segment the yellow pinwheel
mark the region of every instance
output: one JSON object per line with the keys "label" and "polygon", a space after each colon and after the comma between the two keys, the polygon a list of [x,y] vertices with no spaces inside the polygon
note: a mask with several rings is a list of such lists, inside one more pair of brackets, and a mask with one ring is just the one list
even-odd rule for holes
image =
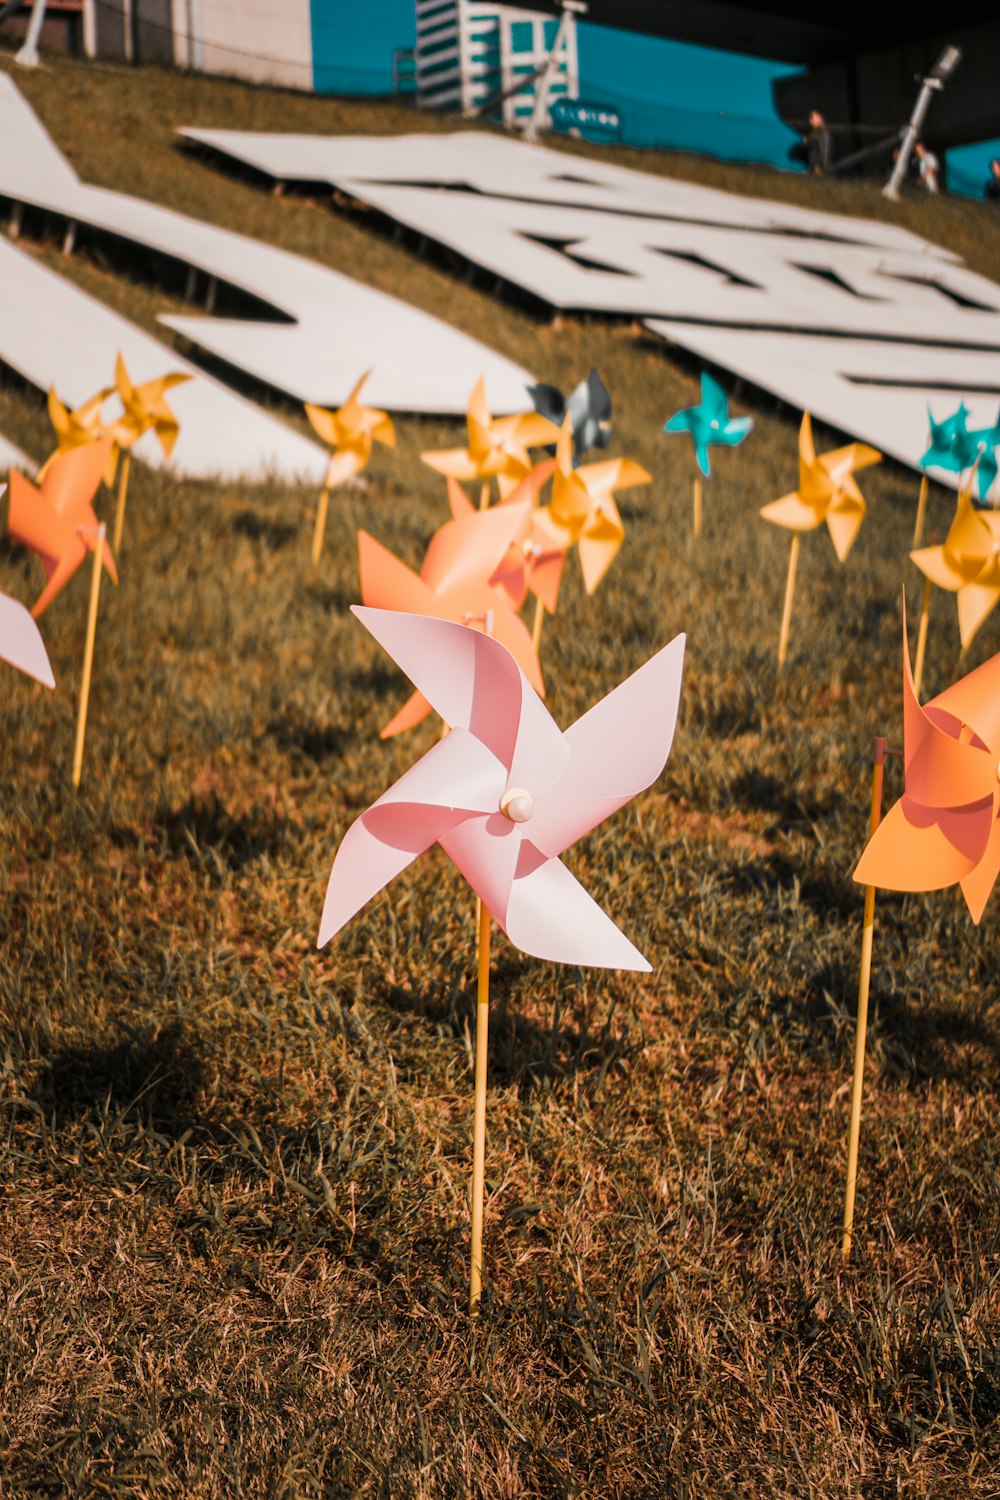
{"label": "yellow pinwheel", "polygon": [[573,468],[572,424],[568,416],[559,434],[551,502],[535,513],[536,527],[565,549],[576,544],[587,592],[593,593],[618,553],[624,538],[624,526],[615,501],[616,490],[649,483],[652,476],[631,459],[619,458]]}
{"label": "yellow pinwheel", "polygon": [[364,469],[370,458],[374,441],[389,447],[396,446],[396,433],[391,419],[386,412],[360,404],[359,395],[370,374],[370,369],[359,380],[342,406],[333,412],[306,402],[305,410],[311,424],[321,439],[331,451],[327,473],[318,503],[312,549],[312,564],[317,567],[321,555],[325,530],[330,490]]}
{"label": "yellow pinwheel", "polygon": [[918,665],[923,666],[920,638],[925,629],[926,610],[929,605],[930,583],[956,594],[959,626],[962,649],[967,649],[976,633],[1000,598],[1000,511],[978,508],[971,502],[971,487],[960,492],[954,518],[944,544],[911,551],[910,557],[925,577],[925,601],[921,613],[921,631],[918,635]]}
{"label": "yellow pinwheel", "polygon": [[533,468],[529,448],[554,443],[559,439],[559,428],[547,418],[533,410],[494,420],[488,408],[483,377],[474,386],[467,410],[468,443],[466,448],[429,451],[421,454],[422,460],[438,472],[460,481],[482,480],[480,508],[485,508],[489,501],[490,478],[496,478],[500,496],[505,497]]}
{"label": "yellow pinwheel", "polygon": [[191,379],[190,375],[180,372],[169,373],[138,385],[132,381],[120,351],[115,366],[115,390],[122,404],[122,414],[107,425],[106,431],[113,437],[121,457],[113,543],[115,551],[120,547],[123,528],[130,468],[132,446],[150,429],[156,434],[165,457],[170,458],[179,433],[179,422],[165,399],[167,391]]}
{"label": "yellow pinwheel", "polygon": [[827,525],[838,559],[845,560],[856,538],[865,514],[866,504],[854,476],[855,471],[881,461],[882,454],[864,443],[853,443],[817,456],[813,439],[810,414],[805,412],[801,423],[799,445],[799,488],[762,508],[760,514],[768,521],[791,530],[793,534],[779,649],[779,667],[783,666],[786,657],[799,548],[800,534]]}
{"label": "yellow pinwheel", "polygon": [[[39,470],[38,477],[39,483],[54,459],[61,454],[101,438],[106,432],[101,416],[104,403],[113,393],[114,387],[103,388],[77,408],[70,409],[61,400],[54,386],[49,389],[47,404],[49,417],[56,435],[57,447]],[[107,485],[113,482],[116,460],[113,448],[103,478]]]}
{"label": "yellow pinwheel", "polygon": [[122,403],[123,413],[109,428],[121,450],[126,453],[144,433],[150,430],[155,432],[165,457],[170,457],[180,431],[178,419],[164,398],[167,391],[190,380],[192,376],[181,372],[170,373],[138,385],[134,384],[119,352],[115,367],[115,389]]}

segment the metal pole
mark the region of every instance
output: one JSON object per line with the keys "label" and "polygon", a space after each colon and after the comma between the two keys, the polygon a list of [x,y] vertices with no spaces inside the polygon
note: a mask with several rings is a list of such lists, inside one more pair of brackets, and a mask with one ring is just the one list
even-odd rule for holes
{"label": "metal pole", "polygon": [[961,61],[962,52],[958,47],[947,46],[931,71],[923,80],[913,112],[904,134],[898,157],[889,181],[883,191],[884,196],[893,201],[898,201],[901,186],[909,166],[913,148],[919,136],[934,93],[943,91],[944,84]]}
{"label": "metal pole", "polygon": [[569,17],[569,9],[564,4],[555,37],[540,80],[536,85],[534,106],[523,136],[526,141],[533,142],[537,140],[539,131],[545,122],[547,104],[550,86],[558,67],[557,58],[563,43]]}
{"label": "metal pole", "polygon": [[24,44],[15,55],[14,61],[21,66],[30,67],[35,67],[39,65],[40,60],[38,48],[38,41],[45,16],[47,0],[35,0],[33,7],[31,20]]}

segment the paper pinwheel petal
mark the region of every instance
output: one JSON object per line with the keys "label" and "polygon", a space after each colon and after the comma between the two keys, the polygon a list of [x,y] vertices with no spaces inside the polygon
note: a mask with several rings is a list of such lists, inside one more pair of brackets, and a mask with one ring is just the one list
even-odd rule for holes
{"label": "paper pinwheel petal", "polygon": [[128,451],[146,431],[151,430],[155,433],[165,457],[170,457],[179,434],[179,424],[165,397],[167,391],[190,380],[192,376],[180,372],[170,373],[138,385],[133,382],[120,352],[115,364],[115,388],[123,407],[122,416],[110,423],[107,429],[121,449]]}
{"label": "paper pinwheel petal", "polygon": [[[55,686],[54,677],[41,634],[29,611],[18,601],[0,592],[0,658],[50,688]],[[0,485],[0,499],[7,492],[7,484]]]}
{"label": "paper pinwheel petal", "polygon": [[306,402],[305,409],[311,425],[331,452],[326,484],[331,489],[361,471],[368,464],[375,441],[393,449],[396,445],[396,433],[391,419],[386,412],[362,405],[359,399],[360,393],[372,371],[368,371],[358,381],[342,407],[333,412]]}
{"label": "paper pinwheel petal", "polygon": [[933,414],[928,406],[928,416],[930,440],[928,448],[918,462],[922,469],[934,467],[961,474],[975,462],[976,451],[968,426],[969,411],[961,401],[956,411],[939,422],[935,421]]}
{"label": "paper pinwheel petal", "polygon": [[846,558],[860,529],[867,506],[853,476],[856,471],[880,461],[882,456],[867,444],[854,443],[817,456],[815,449],[809,413],[804,413],[800,430],[800,489],[762,507],[760,514],[768,521],[796,532],[810,531],[826,524],[838,558],[842,563]]}
{"label": "paper pinwheel petal", "polygon": [[649,483],[652,476],[631,460],[623,458],[573,467],[571,421],[566,417],[557,446],[556,468],[550,505],[537,511],[535,524],[540,535],[564,549],[577,545],[587,593],[593,593],[617,555],[624,539],[624,526],[614,498],[616,490]]}
{"label": "paper pinwheel petal", "polygon": [[[494,581],[515,539],[523,534],[531,519],[530,502],[471,512],[442,526],[432,539],[419,576],[366,532],[358,533],[362,599],[366,605],[451,620],[483,631],[489,622],[490,633],[508,647],[538,692],[544,694],[543,682],[529,632],[512,607],[509,595]],[[383,730],[382,737],[389,737],[419,723],[429,710],[426,699],[417,692]],[[455,722],[443,714],[447,723]]]}
{"label": "paper pinwheel petal", "polygon": [[556,441],[559,430],[551,421],[534,411],[494,420],[488,408],[483,378],[477,382],[470,399],[467,415],[468,444],[464,449],[428,451],[421,454],[422,460],[440,473],[458,480],[487,480],[495,476],[503,496],[527,475],[532,466],[528,449]]}
{"label": "paper pinwheel petal", "polygon": [[529,388],[536,411],[561,429],[568,413],[571,420],[574,456],[576,462],[590,449],[596,447],[604,448],[610,443],[612,406],[610,394],[596,369],[592,369],[586,380],[580,382],[567,399],[557,387],[546,384],[538,384]]}
{"label": "paper pinwheel petal", "polygon": [[0,592],[0,657],[21,671],[50,688],[55,687],[55,680],[40,631],[29,611],[19,602]]}
{"label": "paper pinwheel petal", "polygon": [[40,555],[48,581],[31,612],[37,620],[90,552],[101,546],[103,563],[116,583],[117,572],[112,554],[106,542],[98,544],[98,521],[91,504],[113,444],[108,436],[53,457],[39,488],[15,471],[11,473],[8,530],[11,538]]}
{"label": "paper pinwheel petal", "polygon": [[711,445],[735,446],[741,443],[752,429],[752,417],[730,418],[728,414],[728,399],[722,387],[709,375],[703,372],[701,376],[701,405],[676,412],[665,424],[664,431],[671,433],[686,431],[690,433],[694,443],[696,460],[703,475],[711,477],[709,449]]}
{"label": "paper pinwheel petal", "polygon": [[931,891],[959,883],[974,921],[979,921],[1000,869],[1000,778],[1000,654],[922,707],[915,692],[904,620],[903,665],[904,725],[904,793],[874,832],[853,876],[861,884],[903,891]]}
{"label": "paper pinwheel petal", "polygon": [[919,549],[910,553],[911,559],[925,576],[942,589],[956,593],[962,649],[967,648],[982,623],[1000,599],[1000,511],[975,507],[967,493],[961,492],[954,519],[944,543],[939,546]]}
{"label": "paper pinwheel petal", "polygon": [[370,896],[433,842],[438,841],[513,941],[535,957],[596,966],[648,969],[646,961],[561,864],[558,857],[572,844],[653,782],[664,766],[672,743],[681,686],[684,638],[679,637],[562,735],[512,657],[497,640],[446,621],[359,608],[354,611],[453,728],[450,733],[359,819],[340,846],[330,877],[319,938],[321,947]]}

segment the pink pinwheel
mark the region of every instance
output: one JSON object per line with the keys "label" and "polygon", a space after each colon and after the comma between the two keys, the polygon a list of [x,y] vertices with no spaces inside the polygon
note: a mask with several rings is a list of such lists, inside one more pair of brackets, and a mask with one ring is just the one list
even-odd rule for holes
{"label": "pink pinwheel", "polygon": [[560,731],[508,651],[497,640],[446,621],[357,607],[354,612],[452,729],[352,825],[340,846],[329,881],[317,945],[324,946],[378,891],[437,841],[515,945],[538,958],[580,965],[648,970],[651,966],[562,864],[560,854],[652,783],[663,769],[673,740],[681,688],[684,636],[675,639],[566,731]]}
{"label": "pink pinwheel", "polygon": [[[528,630],[511,606],[510,596],[495,579],[514,542],[530,528],[530,502],[482,511],[474,511],[444,524],[433,536],[419,575],[363,530],[358,535],[362,598],[365,604],[380,609],[399,610],[448,620],[489,632],[508,647],[538,693],[545,694],[540,671]],[[384,739],[418,724],[431,709],[421,693],[416,691],[381,732]]]}
{"label": "pink pinwheel", "polygon": [[[531,505],[530,513],[489,582],[503,589],[515,610],[522,609],[529,592],[542,601],[549,613],[555,613],[565,557],[565,544],[554,540],[538,523],[538,495],[554,471],[556,461],[549,459],[537,465],[500,503],[500,507]],[[449,476],[447,483],[451,511],[455,520],[466,520],[477,513],[459,483]]]}
{"label": "pink pinwheel", "polygon": [[[0,658],[52,689],[55,681],[39,628],[26,607],[6,594],[0,593]],[[7,486],[0,487],[0,499],[5,494]]]}

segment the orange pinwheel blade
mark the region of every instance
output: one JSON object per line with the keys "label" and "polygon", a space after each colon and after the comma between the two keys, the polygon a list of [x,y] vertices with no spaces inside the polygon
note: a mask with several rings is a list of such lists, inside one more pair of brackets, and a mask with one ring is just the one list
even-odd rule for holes
{"label": "orange pinwheel blade", "polygon": [[967,648],[977,632],[1000,598],[1000,587],[969,583],[960,588],[957,593],[957,600],[960,636],[963,650]]}
{"label": "orange pinwheel blade", "polygon": [[792,492],[762,507],[760,513],[765,520],[797,532],[803,532],[818,528],[822,523],[822,517],[813,506],[806,504],[797,492]]}
{"label": "orange pinwheel blade", "polygon": [[373,607],[440,617],[441,612],[432,590],[416,573],[368,533],[362,530],[358,534],[359,556],[362,602]]}

